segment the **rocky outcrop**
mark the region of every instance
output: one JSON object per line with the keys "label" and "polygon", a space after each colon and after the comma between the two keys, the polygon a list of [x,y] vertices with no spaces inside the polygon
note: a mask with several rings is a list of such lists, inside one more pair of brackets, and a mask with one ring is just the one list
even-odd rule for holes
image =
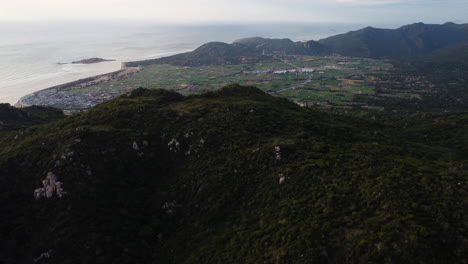
{"label": "rocky outcrop", "polygon": [[48,198],[46,199],[52,198],[55,193],[59,198],[61,198],[66,194],[63,190],[62,186],[62,182],[58,181],[58,180],[55,174],[51,172],[49,172],[46,178],[42,181],[43,187],[36,189],[34,192],[35,199],[38,200],[42,198]]}

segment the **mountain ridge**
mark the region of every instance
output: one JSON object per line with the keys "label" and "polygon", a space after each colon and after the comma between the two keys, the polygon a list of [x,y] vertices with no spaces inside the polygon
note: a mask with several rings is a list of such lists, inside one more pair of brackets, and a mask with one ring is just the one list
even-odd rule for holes
{"label": "mountain ridge", "polygon": [[390,29],[380,29],[369,27],[320,40],[319,43],[327,46],[337,53],[348,56],[357,56],[378,58],[383,57],[400,57],[415,56],[421,54],[427,53],[462,42],[468,41],[468,24],[457,24],[449,22],[444,24],[425,24],[421,22],[403,26],[394,30]]}
{"label": "mountain ridge", "polygon": [[302,41],[295,42],[289,39],[273,39],[258,37],[239,39],[230,44],[219,42],[209,42],[190,52],[157,59],[135,62],[126,62],[127,66],[134,66],[154,64],[169,64],[183,66],[192,66],[215,65],[249,63],[272,59],[271,55],[312,55],[320,56],[334,54],[355,57],[386,58],[395,58],[410,57],[428,53],[463,42],[468,42],[468,24],[456,24],[451,21],[444,24],[431,24],[417,23],[406,25],[396,29],[382,29],[370,27],[318,40]]}
{"label": "mountain ridge", "polygon": [[[0,138],[0,209],[6,213],[0,222],[2,237],[0,254],[4,263],[26,263],[35,260],[46,263],[247,263],[352,263],[466,262],[467,235],[464,200],[468,191],[463,154],[466,149],[458,140],[466,129],[466,114],[461,113],[440,118],[437,124],[428,116],[427,121],[409,120],[389,124],[302,108],[288,100],[271,96],[254,87],[231,85],[214,92],[185,97],[172,91],[137,89],[88,110],[51,123],[18,130]],[[51,186],[50,198],[34,198],[34,192]],[[448,127],[452,133],[440,136]]]}

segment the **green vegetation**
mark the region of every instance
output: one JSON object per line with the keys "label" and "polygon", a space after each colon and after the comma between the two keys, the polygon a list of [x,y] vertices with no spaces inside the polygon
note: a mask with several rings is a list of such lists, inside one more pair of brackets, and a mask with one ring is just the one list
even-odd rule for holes
{"label": "green vegetation", "polygon": [[315,41],[299,42],[294,42],[289,39],[271,39],[255,37],[237,40],[231,44],[219,42],[213,42],[207,43],[194,50],[194,51],[162,58],[142,61],[130,62],[126,63],[129,67],[140,66],[146,66],[154,64],[168,64],[178,66],[198,66],[221,65],[232,65],[244,63],[254,63],[271,61],[275,61],[274,56],[279,54],[284,55],[329,55],[331,50]]}
{"label": "green vegetation", "polygon": [[12,106],[8,104],[0,104],[0,136],[2,132],[14,130],[37,124],[41,124],[50,122],[59,119],[64,118],[63,112],[55,108],[49,107],[35,106],[27,107],[19,109]]}
{"label": "green vegetation", "polygon": [[[122,94],[117,98],[65,118],[58,109],[39,107],[18,109],[0,103],[0,210],[4,213],[0,222],[0,262],[5,263],[268,263],[467,263],[468,233],[468,191],[467,156],[468,136],[466,44],[450,45],[465,40],[467,26],[448,23],[443,25],[414,24],[395,30],[364,29],[317,42],[297,42],[256,38],[240,40],[232,44],[209,43],[192,52],[155,60],[130,63],[126,66],[143,66],[109,76],[108,81],[40,94],[37,99],[86,107]],[[392,61],[324,55],[331,52],[369,57],[397,57],[407,55],[430,54]],[[226,85],[239,82],[248,86]]]}
{"label": "green vegetation", "polygon": [[[271,96],[256,88],[231,85],[215,92],[186,96],[162,89],[138,89],[84,112],[44,125],[32,126],[0,139],[0,181],[2,220],[0,224],[2,239],[0,254],[4,263],[29,263],[36,259],[40,263],[369,263],[467,263],[467,206],[468,185],[466,155],[467,112],[440,114],[413,115],[410,119],[385,122],[303,108],[285,99]],[[34,200],[34,190],[41,187],[48,172],[54,172],[66,193],[61,199],[54,195],[49,199]]]}
{"label": "green vegetation", "polygon": [[372,75],[384,73],[391,69],[391,65],[383,61],[361,58],[298,56],[284,56],[276,58],[276,62],[265,62],[249,64],[200,66],[196,67],[164,65],[160,64],[146,65],[142,71],[133,75],[129,78],[125,77],[78,90],[69,90],[73,93],[95,90],[102,92],[108,90],[127,91],[142,86],[150,88],[162,88],[176,91],[185,95],[215,90],[232,83],[238,83],[255,86],[266,92],[289,99],[301,104],[331,106],[342,108],[356,105],[354,98],[358,95],[364,94],[373,96],[375,92],[375,84]]}
{"label": "green vegetation", "polygon": [[397,112],[397,116],[413,115],[416,112],[433,112],[431,113],[465,111],[467,107],[466,102],[468,102],[468,64],[466,63],[468,58],[468,47],[466,43],[462,43],[457,45],[441,49],[431,53],[412,58],[391,61],[394,66],[392,70],[386,73],[377,74],[378,81],[375,82],[376,94],[381,96],[373,96],[360,95],[355,101],[361,102],[373,107],[385,107],[386,113],[386,117],[390,116]]}

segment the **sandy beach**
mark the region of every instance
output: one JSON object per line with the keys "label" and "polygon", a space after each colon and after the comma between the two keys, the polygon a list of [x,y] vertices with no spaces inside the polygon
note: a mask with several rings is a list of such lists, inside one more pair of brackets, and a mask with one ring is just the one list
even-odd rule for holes
{"label": "sandy beach", "polygon": [[12,104],[12,105],[16,103],[23,97],[29,94],[60,85],[62,85],[82,79],[118,71],[122,68],[122,63],[118,61],[111,61],[109,62],[104,62],[93,64],[70,64],[64,65],[65,71],[64,73],[56,74],[50,74],[38,76],[33,76],[22,81],[13,83],[10,85],[3,86],[0,95],[0,102],[4,102]]}
{"label": "sandy beach", "polygon": [[[57,103],[69,104],[69,107],[76,107],[75,104],[79,104],[82,107],[90,107],[104,100],[108,100],[119,94],[119,91],[112,91],[105,94],[101,93],[97,96],[92,92],[93,95],[87,94],[76,94],[76,96],[68,94],[69,91],[77,89],[81,89],[118,78],[124,77],[128,77],[142,70],[142,66],[131,67],[127,67],[125,62],[123,62],[118,70],[107,73],[84,78],[42,89],[22,96],[14,105],[16,107],[25,107],[36,104],[42,105],[46,104],[47,105]],[[57,95],[62,95],[57,99]],[[73,98],[64,98],[70,96]]]}

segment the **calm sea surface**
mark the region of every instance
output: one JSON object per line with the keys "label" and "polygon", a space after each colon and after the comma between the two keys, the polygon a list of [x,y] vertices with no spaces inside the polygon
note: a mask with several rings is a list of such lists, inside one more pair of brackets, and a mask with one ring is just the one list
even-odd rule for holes
{"label": "calm sea surface", "polygon": [[[206,42],[219,41],[230,43],[237,39],[256,36],[275,38],[289,38],[296,41],[307,40],[316,40],[329,36],[361,28],[364,25],[320,24],[226,25],[179,25],[175,26],[137,23],[68,23],[44,23],[0,24],[0,103],[15,103],[18,99],[26,94],[52,86],[100,74],[111,72],[120,69],[120,62],[156,58],[192,50]],[[58,62],[69,62],[93,57],[100,57],[117,61],[86,65],[59,65]]]}

